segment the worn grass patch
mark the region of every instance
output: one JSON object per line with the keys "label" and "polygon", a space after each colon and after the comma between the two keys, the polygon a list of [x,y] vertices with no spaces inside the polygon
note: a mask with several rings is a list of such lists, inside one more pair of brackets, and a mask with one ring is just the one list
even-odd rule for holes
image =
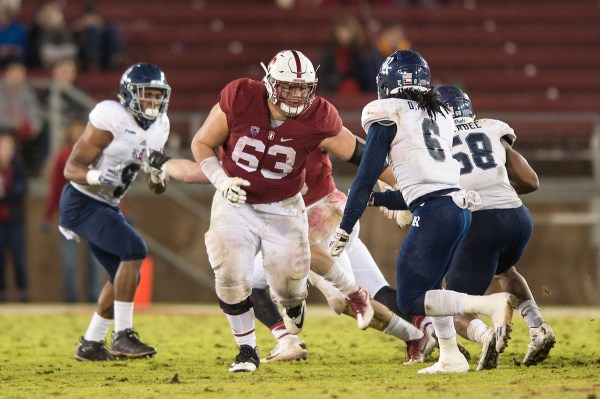
{"label": "worn grass patch", "polygon": [[[216,305],[206,312],[189,307],[161,307],[148,312],[138,312],[134,320],[143,340],[157,347],[159,353],[154,359],[100,363],[79,363],[72,357],[79,337],[85,332],[92,310],[64,307],[56,312],[25,305],[0,312],[0,398],[186,398],[190,397],[239,399],[290,398],[296,399],[337,398],[570,398],[600,399],[600,320],[598,309],[553,312],[545,311],[546,317],[557,335],[557,343],[547,361],[535,367],[526,367],[521,364],[528,342],[526,327],[520,316],[515,315],[513,337],[496,370],[449,375],[416,375],[422,365],[404,366],[404,343],[372,330],[359,331],[351,318],[330,316],[326,310],[310,311],[302,336],[309,348],[309,359],[305,361],[262,365],[257,372],[235,374],[226,372],[237,352],[226,318],[219,314]],[[257,326],[258,344],[264,357],[275,344],[267,328]],[[472,352],[471,369],[475,369],[479,350],[478,345],[460,340]]]}

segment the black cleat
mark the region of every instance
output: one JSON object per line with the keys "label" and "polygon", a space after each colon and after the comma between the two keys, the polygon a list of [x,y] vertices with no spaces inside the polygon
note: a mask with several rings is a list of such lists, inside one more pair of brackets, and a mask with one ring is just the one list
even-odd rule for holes
{"label": "black cleat", "polygon": [[112,340],[110,348],[110,354],[117,357],[134,358],[152,357],[157,353],[156,349],[144,343],[139,340],[139,334],[132,328],[112,333]]}
{"label": "black cleat", "polygon": [[259,367],[260,363],[260,359],[258,351],[258,347],[253,348],[248,345],[241,345],[239,354],[236,357],[234,363],[233,362],[228,371],[233,372],[253,372]]}
{"label": "black cleat", "polygon": [[81,337],[81,338],[74,356],[79,361],[109,361],[113,359],[106,346],[104,341],[100,342],[94,341],[88,341]]}

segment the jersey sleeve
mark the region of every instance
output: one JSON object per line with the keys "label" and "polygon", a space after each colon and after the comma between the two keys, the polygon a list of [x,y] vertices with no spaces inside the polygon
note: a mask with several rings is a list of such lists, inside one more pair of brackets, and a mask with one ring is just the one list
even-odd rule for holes
{"label": "jersey sleeve", "polygon": [[397,105],[386,99],[382,100],[376,100],[371,102],[364,107],[361,117],[361,123],[364,130],[368,133],[370,126],[374,123],[378,123],[384,126],[399,125],[400,121]]}
{"label": "jersey sleeve", "polygon": [[233,108],[233,104],[238,91],[242,84],[242,80],[238,79],[227,84],[222,90],[219,96],[219,105],[221,109],[225,114],[229,116],[232,112]]}
{"label": "jersey sleeve", "polygon": [[481,122],[480,123],[488,133],[493,135],[499,140],[505,138],[512,147],[516,139],[516,135],[513,130],[509,125],[504,122],[498,120],[492,119],[482,119],[478,121]]}
{"label": "jersey sleeve", "polygon": [[340,227],[350,234],[356,223],[362,215],[368,203],[373,187],[381,173],[392,141],[396,133],[396,126],[383,126],[380,124],[375,124],[370,129],[367,135],[365,150],[356,175],[354,180],[351,186]]}
{"label": "jersey sleeve", "polygon": [[89,120],[96,128],[110,132],[114,135],[117,130],[117,127],[119,123],[122,112],[126,112],[121,104],[120,104],[115,101],[107,100],[99,103],[92,109],[89,116]]}
{"label": "jersey sleeve", "polygon": [[297,117],[298,122],[310,127],[314,134],[322,138],[334,136],[340,132],[343,126],[343,123],[337,109],[328,101],[320,97],[316,97],[315,100],[308,110]]}

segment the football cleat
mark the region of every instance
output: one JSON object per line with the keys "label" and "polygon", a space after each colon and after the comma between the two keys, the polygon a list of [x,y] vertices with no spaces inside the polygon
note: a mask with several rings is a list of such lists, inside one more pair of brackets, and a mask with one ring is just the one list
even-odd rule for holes
{"label": "football cleat", "polygon": [[476,371],[494,369],[498,367],[499,354],[496,350],[496,334],[494,329],[490,327],[488,328],[481,338],[482,340],[482,351],[477,366]]}
{"label": "football cleat", "polygon": [[359,329],[364,330],[368,327],[373,317],[374,312],[373,308],[371,304],[371,298],[368,292],[364,289],[360,288],[359,290],[353,293],[348,295],[348,304],[353,313],[356,315],[357,322]]}
{"label": "football cleat", "polygon": [[300,338],[295,335],[287,335],[279,339],[279,340],[275,347],[266,358],[260,360],[264,363],[280,361],[301,360],[307,358],[307,351],[306,346]]}
{"label": "football cleat", "polygon": [[259,356],[258,347],[253,348],[248,345],[241,345],[239,354],[236,357],[229,369],[229,372],[254,372],[258,368],[260,364],[260,360]]}
{"label": "football cleat", "polygon": [[421,339],[408,341],[406,343],[406,348],[408,361],[403,364],[407,365],[422,362],[431,354],[437,345],[437,341],[433,325],[430,320],[430,318],[425,318],[422,316],[413,317],[413,322],[424,334]]}
{"label": "football cleat", "polygon": [[111,355],[118,357],[131,358],[139,358],[152,357],[157,353],[156,349],[146,344],[139,340],[139,334],[134,329],[131,328],[116,332],[113,332],[110,350]]}
{"label": "football cleat", "polygon": [[293,308],[288,308],[284,309],[283,316],[283,320],[286,328],[289,333],[293,335],[296,335],[301,332],[305,320],[306,308],[306,303],[304,300],[301,304]]}
{"label": "football cleat", "polygon": [[88,341],[81,337],[74,356],[79,361],[109,361],[113,359],[106,346],[104,341],[99,342],[95,341]]}
{"label": "football cleat", "polygon": [[544,322],[540,327],[529,329],[530,338],[530,342],[528,346],[528,351],[524,358],[523,363],[527,366],[536,365],[546,359],[551,349],[554,347],[556,340],[554,332],[548,324]]}
{"label": "football cleat", "polygon": [[451,354],[441,354],[438,362],[426,368],[421,369],[416,373],[421,374],[455,373],[469,372],[469,364],[467,360],[460,351],[456,350]]}

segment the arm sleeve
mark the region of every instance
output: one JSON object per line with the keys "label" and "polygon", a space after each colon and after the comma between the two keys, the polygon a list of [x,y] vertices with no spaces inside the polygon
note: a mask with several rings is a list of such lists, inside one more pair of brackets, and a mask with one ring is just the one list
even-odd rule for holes
{"label": "arm sleeve", "polygon": [[389,151],[390,145],[394,138],[396,133],[396,125],[384,126],[378,123],[374,123],[369,128],[366,141],[365,152],[350,190],[340,227],[347,232],[351,232],[354,226],[363,213],[369,200],[373,187],[377,180],[380,174]]}
{"label": "arm sleeve", "polygon": [[389,190],[384,192],[374,192],[373,197],[374,201],[373,206],[382,206],[390,210],[407,210],[408,207],[404,199],[400,190]]}

